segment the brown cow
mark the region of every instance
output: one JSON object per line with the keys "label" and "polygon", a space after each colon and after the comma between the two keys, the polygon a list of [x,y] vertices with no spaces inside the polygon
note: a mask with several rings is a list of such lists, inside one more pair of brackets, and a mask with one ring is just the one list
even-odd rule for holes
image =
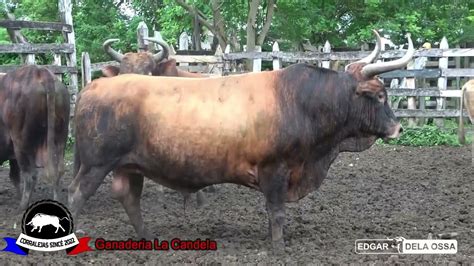
{"label": "brown cow", "polygon": [[345,72],[338,72],[305,64],[296,64],[281,70],[213,78],[192,79],[148,76],[129,74],[95,80],[81,92],[81,100],[76,109],[76,139],[82,164],[69,189],[69,207],[75,219],[88,198],[94,194],[108,172],[113,171],[122,181],[119,197],[139,237],[149,237],[141,216],[140,201],[144,176],[175,190],[191,193],[213,184],[232,183],[243,185],[263,192],[268,213],[270,229],[274,251],[281,251],[284,246],[283,229],[285,218],[284,203],[297,201],[320,186],[333,160],[343,151],[361,151],[370,147],[377,138],[397,138],[402,129],[387,102],[387,94],[377,74],[406,66],[415,53],[410,36],[408,52],[400,59],[389,62],[377,63],[352,63]]}
{"label": "brown cow", "polygon": [[[34,65],[29,65],[10,72],[0,78],[0,164],[9,159],[10,167],[10,177],[21,198],[19,211],[26,209],[37,180],[38,168],[45,168],[47,177],[50,181],[54,181],[54,199],[58,201],[59,191],[59,181],[64,172],[64,152],[67,139],[70,109],[68,89],[48,70]],[[22,191],[20,191],[20,172],[23,179]]]}

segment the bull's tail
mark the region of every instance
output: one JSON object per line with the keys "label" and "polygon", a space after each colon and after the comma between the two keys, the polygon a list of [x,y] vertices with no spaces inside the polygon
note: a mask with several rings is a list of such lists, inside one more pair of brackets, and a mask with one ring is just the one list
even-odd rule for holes
{"label": "bull's tail", "polygon": [[46,92],[47,116],[47,131],[46,146],[48,157],[46,167],[46,174],[47,180],[51,182],[55,181],[58,177],[58,157],[55,140],[55,132],[56,110],[56,83],[52,75],[53,80],[47,80],[42,84],[45,88]]}
{"label": "bull's tail", "polygon": [[[74,140],[73,157],[73,177],[74,179],[79,171],[81,165],[81,161],[78,148],[77,131],[77,127],[75,122],[74,120],[73,127]],[[75,108],[76,108],[75,113],[77,113],[77,109],[79,105],[80,97],[81,99],[81,94],[78,94],[76,99],[76,103]],[[75,121],[75,117],[74,115],[74,119]]]}
{"label": "bull's tail", "polygon": [[61,222],[64,218],[65,219],[69,221],[68,217],[64,217],[59,219]]}
{"label": "bull's tail", "polygon": [[77,140],[74,141],[73,156],[73,179],[76,176],[80,168],[81,163],[78,150],[77,144]]}

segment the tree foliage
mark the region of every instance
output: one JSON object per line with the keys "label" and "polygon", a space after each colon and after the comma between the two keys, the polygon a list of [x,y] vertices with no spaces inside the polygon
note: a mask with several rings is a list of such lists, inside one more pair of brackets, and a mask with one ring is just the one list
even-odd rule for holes
{"label": "tree foliage", "polygon": [[[347,47],[357,49],[363,42],[373,42],[372,29],[377,29],[392,40],[395,44],[403,44],[405,40],[404,34],[410,31],[418,48],[423,42],[431,42],[434,47],[446,35],[451,46],[461,43],[474,43],[474,2],[467,0],[403,0],[397,1],[375,0],[297,0],[277,0],[271,25],[263,43],[263,50],[269,50],[273,41],[279,41],[282,50],[298,48],[304,42],[309,42],[314,45],[322,45],[328,39],[334,47]],[[90,52],[92,62],[111,60],[103,51],[102,44],[107,38],[118,38],[122,41],[113,46],[124,52],[136,51],[136,28],[141,19],[146,22],[150,30],[159,30],[166,41],[176,46],[180,34],[185,31],[192,36],[194,17],[175,0],[132,0],[128,1],[110,0],[74,0],[73,16],[78,56],[84,51]],[[221,0],[181,0],[199,12],[200,16],[212,25],[221,27],[226,41],[238,49],[247,43],[248,38],[247,23],[251,3],[258,2],[258,11],[256,16],[255,31],[256,36],[262,32],[269,0],[237,0],[233,1]],[[59,21],[57,0],[0,0],[1,11],[8,7],[18,19],[45,21]],[[21,30],[31,43],[62,42],[63,36],[59,33],[41,31]],[[17,56],[9,55],[0,55],[1,64],[17,62]],[[10,42],[9,37],[4,29],[0,29],[0,43]],[[217,5],[220,17],[218,22],[214,17]],[[201,22],[202,32],[209,30]]]}

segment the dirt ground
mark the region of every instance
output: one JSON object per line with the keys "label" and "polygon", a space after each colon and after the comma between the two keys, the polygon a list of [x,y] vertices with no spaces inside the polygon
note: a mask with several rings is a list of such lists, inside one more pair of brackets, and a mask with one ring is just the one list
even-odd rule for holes
{"label": "dirt ground", "polygon": [[[471,163],[471,145],[458,148],[446,147],[416,148],[410,147],[376,145],[363,153],[342,153],[332,166],[329,175],[320,188],[297,203],[287,205],[286,254],[280,257],[272,256],[271,244],[267,236],[267,218],[261,194],[248,188],[230,184],[217,186],[217,192],[207,194],[207,204],[198,210],[194,198],[184,214],[182,195],[170,190],[159,192],[158,186],[150,181],[146,182],[142,199],[142,206],[145,222],[149,228],[160,240],[178,238],[191,240],[208,238],[217,241],[218,251],[97,251],[81,254],[75,257],[67,257],[64,252],[46,253],[35,251],[24,257],[0,251],[0,264],[11,263],[112,263],[145,263],[150,264],[167,263],[264,263],[362,263],[402,263],[417,262],[440,263],[453,262],[474,263],[474,169]],[[95,238],[127,240],[135,237],[135,233],[119,203],[110,197],[110,179],[107,180],[89,201],[79,222],[86,222],[83,226],[85,234],[92,237],[91,247]],[[435,237],[439,233],[455,233],[458,241],[458,253],[454,255],[362,255],[354,253],[354,240],[366,238],[375,239],[400,236],[409,239],[427,239],[430,233]],[[6,168],[0,169],[0,237],[19,237],[20,227],[13,229],[13,225],[20,222],[20,217],[11,215],[18,204]],[[49,185],[39,182],[32,201],[50,197]],[[71,181],[69,172],[63,182],[64,188]],[[0,241],[0,250],[5,247],[4,241]]]}

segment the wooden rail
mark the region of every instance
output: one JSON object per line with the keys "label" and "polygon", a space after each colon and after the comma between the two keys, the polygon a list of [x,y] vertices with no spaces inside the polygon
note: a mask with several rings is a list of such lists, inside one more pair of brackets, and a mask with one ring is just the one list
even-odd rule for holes
{"label": "wooden rail", "polygon": [[[55,74],[75,73],[78,73],[78,71],[76,67],[61,66],[55,65],[39,65],[39,66],[47,68]],[[9,71],[17,69],[23,66],[24,65],[1,65],[0,68],[0,73],[5,73]]]}
{"label": "wooden rail", "polygon": [[52,31],[71,32],[72,30],[72,26],[64,23],[52,22],[36,22],[32,21],[12,20],[0,20],[0,27],[20,30],[18,29],[24,29],[47,30]]}
{"label": "wooden rail", "polygon": [[73,44],[41,44],[19,43],[14,44],[6,44],[0,45],[0,53],[6,53],[25,54],[48,53],[64,53],[69,54],[73,53],[75,49]]}
{"label": "wooden rail", "polygon": [[[317,61],[326,60],[334,61],[341,60],[345,60],[352,61],[360,59],[370,54],[372,51],[336,52],[323,53],[321,52],[288,52],[275,51],[271,52],[244,52],[224,54],[223,59],[226,60],[259,59],[266,61],[271,61],[276,58],[289,62],[317,60]],[[430,49],[428,50],[420,50],[416,51],[414,57],[434,57],[438,58],[443,57],[474,57],[474,49]],[[381,52],[379,58],[386,59],[393,59],[402,57],[406,52],[406,50],[390,50]]]}

